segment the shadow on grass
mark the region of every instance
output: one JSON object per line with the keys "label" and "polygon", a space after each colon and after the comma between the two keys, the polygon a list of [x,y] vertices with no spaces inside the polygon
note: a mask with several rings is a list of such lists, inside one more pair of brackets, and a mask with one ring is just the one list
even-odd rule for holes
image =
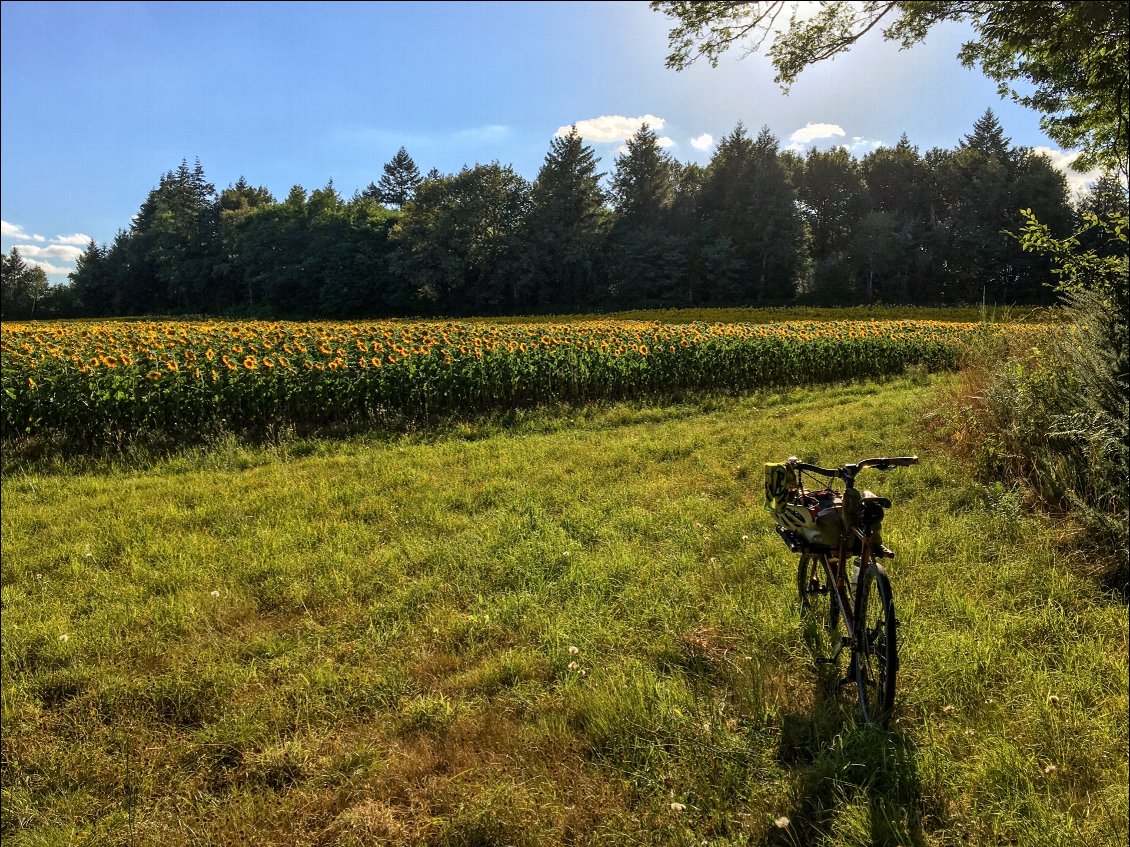
{"label": "shadow on grass", "polygon": [[842,669],[820,664],[815,672],[816,696],[811,714],[785,713],[782,718],[777,760],[792,773],[792,789],[786,817],[769,826],[758,842],[763,845],[803,845],[819,843],[916,846],[924,844],[922,799],[914,743],[895,727],[887,730],[860,721],[853,685],[841,685]]}

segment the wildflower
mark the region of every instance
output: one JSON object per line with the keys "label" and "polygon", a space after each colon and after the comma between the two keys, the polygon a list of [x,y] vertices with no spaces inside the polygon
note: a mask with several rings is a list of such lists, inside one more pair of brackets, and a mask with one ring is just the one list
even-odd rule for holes
{"label": "wildflower", "polygon": [[576,670],[579,668],[579,664],[575,661],[569,663],[568,668],[570,670]]}
{"label": "wildflower", "polygon": [[220,594],[219,590],[212,590],[209,595],[215,598],[220,596]]}
{"label": "wildflower", "polygon": [[943,707],[942,712],[947,715],[953,714],[956,709],[953,705],[947,705]]}
{"label": "wildflower", "polygon": [[579,653],[579,648],[575,646],[569,646],[568,651],[570,654],[575,655]]}
{"label": "wildflower", "polygon": [[253,370],[257,369],[258,365],[256,360],[253,356],[249,355],[243,359],[243,367],[248,370]]}
{"label": "wildflower", "polygon": [[161,375],[159,371],[151,371],[147,373],[147,378],[152,381],[156,381],[160,379]]}
{"label": "wildflower", "polygon": [[63,643],[67,643],[69,640],[69,635],[66,633],[60,635],[58,640]]}
{"label": "wildflower", "polygon": [[1053,764],[1048,764],[1044,769],[1044,773],[1048,775],[1052,775],[1056,773],[1057,767]]}
{"label": "wildflower", "polygon": [[790,819],[786,816],[781,816],[774,820],[774,825],[778,828],[783,829],[787,828],[790,824]]}
{"label": "wildflower", "polygon": [[686,807],[684,804],[677,802],[673,802],[670,804],[670,808],[673,812],[680,813],[685,811]]}

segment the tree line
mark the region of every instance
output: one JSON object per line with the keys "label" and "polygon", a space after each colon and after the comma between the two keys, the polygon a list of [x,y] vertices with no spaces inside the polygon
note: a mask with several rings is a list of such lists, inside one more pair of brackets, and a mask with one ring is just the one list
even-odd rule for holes
{"label": "tree line", "polygon": [[656,133],[646,124],[631,138],[609,175],[598,172],[598,157],[575,130],[555,138],[533,183],[498,162],[423,175],[403,147],[384,167],[380,180],[346,200],[331,183],[310,192],[296,185],[282,201],[242,178],[218,193],[197,161],[164,174],[134,217],[109,245],[90,242],[65,286],[29,285],[29,268],[15,249],[4,259],[3,316],[182,314],[295,318],[330,318],[568,312],[715,305],[852,304],[1046,304],[1054,300],[1046,257],[1024,252],[1011,234],[1022,227],[1021,209],[1030,209],[1057,236],[1071,232],[1084,212],[1125,208],[1125,192],[1116,176],[1104,178],[1073,206],[1064,176],[1046,157],[1012,145],[992,111],[986,111],[955,149],[920,152],[906,138],[856,159],[843,147],[800,155],[784,150],[767,128],[754,137],[740,124],[720,142],[706,167],[678,162],[664,150]]}

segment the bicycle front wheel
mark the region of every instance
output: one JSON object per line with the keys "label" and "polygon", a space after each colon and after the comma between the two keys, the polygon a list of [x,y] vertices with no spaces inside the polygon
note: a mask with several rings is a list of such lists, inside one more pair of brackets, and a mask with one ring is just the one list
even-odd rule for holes
{"label": "bicycle front wheel", "polygon": [[897,623],[889,578],[882,566],[873,564],[861,574],[856,603],[856,638],[854,660],[859,699],[864,721],[886,727],[893,713],[898,665],[896,631]]}

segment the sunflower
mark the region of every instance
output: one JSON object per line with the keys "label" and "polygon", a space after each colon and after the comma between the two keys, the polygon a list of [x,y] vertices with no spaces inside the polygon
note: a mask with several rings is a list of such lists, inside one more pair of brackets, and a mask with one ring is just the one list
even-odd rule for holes
{"label": "sunflower", "polygon": [[243,367],[248,370],[254,370],[258,368],[258,364],[254,356],[249,355],[244,358],[242,363]]}

